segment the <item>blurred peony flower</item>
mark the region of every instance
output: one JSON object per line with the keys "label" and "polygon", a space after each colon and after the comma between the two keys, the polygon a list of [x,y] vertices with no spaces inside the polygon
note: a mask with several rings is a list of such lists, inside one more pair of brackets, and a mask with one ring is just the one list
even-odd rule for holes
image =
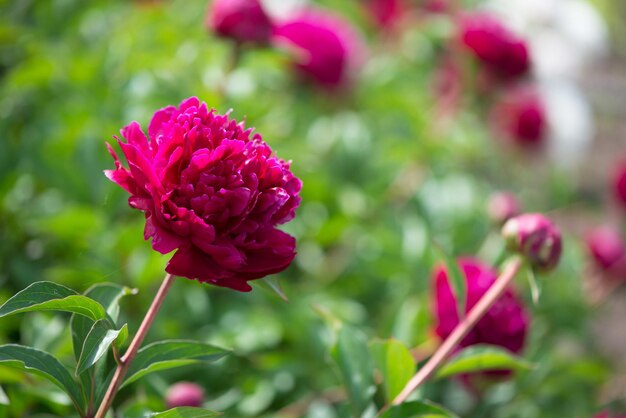
{"label": "blurred peony flower", "polygon": [[626,280],[626,246],[619,232],[614,228],[607,225],[596,228],[587,233],[585,240],[588,250],[597,268],[611,278],[623,280]]}
{"label": "blurred peony flower", "polygon": [[508,220],[504,225],[502,229],[502,234],[511,248],[515,251],[523,255],[533,266],[543,270],[551,270],[557,266],[562,252],[562,245],[560,232],[556,227],[548,218],[541,214],[537,213],[529,213],[517,216]]}
{"label": "blurred peony flower", "polygon": [[609,411],[602,411],[594,416],[593,418],[626,418],[626,414],[615,414]]}
{"label": "blurred peony flower", "polygon": [[614,197],[622,209],[626,210],[626,160],[622,160],[615,166],[614,170],[612,188]]}
{"label": "blurred peony flower", "polygon": [[332,89],[346,84],[351,76],[363,60],[365,53],[365,47],[360,37],[349,23],[338,17],[327,12],[309,10],[301,13],[296,17],[278,25],[274,31],[274,42],[293,51],[295,69],[304,77],[312,80],[322,86]]}
{"label": "blurred peony flower", "polygon": [[241,43],[249,43],[264,44],[270,41],[272,30],[272,24],[269,17],[265,12],[259,0],[215,0],[210,9],[206,19],[206,25],[218,35],[226,38],[230,38]]}
{"label": "blurred peony flower", "polygon": [[494,131],[522,149],[531,150],[536,149],[542,145],[547,134],[547,124],[545,111],[543,103],[537,91],[528,85],[523,85],[508,89],[496,103],[491,112],[491,119]]}
{"label": "blurred peony flower", "polygon": [[488,213],[490,218],[495,224],[500,225],[504,224],[509,219],[519,214],[520,213],[521,205],[515,195],[509,192],[498,192],[491,195],[488,202]]}
{"label": "blurred peony flower", "polygon": [[189,382],[180,382],[171,386],[168,390],[166,396],[166,402],[167,408],[184,407],[184,406],[193,407],[198,407],[202,406],[204,395],[204,390],[197,384]]}
{"label": "blurred peony flower", "polygon": [[[487,313],[461,342],[459,349],[476,344],[488,344],[503,347],[514,353],[519,353],[524,346],[529,320],[523,305],[512,289],[507,289],[500,299],[493,305]],[[442,340],[448,337],[460,321],[457,309],[457,301],[452,291],[446,267],[441,266],[436,269],[433,276],[435,288],[435,306],[434,315],[436,322],[435,332]],[[462,258],[457,261],[465,277],[467,289],[466,306],[466,314],[475,305],[497,279],[497,273],[478,260],[470,258]]]}
{"label": "blurred peony flower", "polygon": [[275,227],[291,220],[300,201],[301,181],[290,172],[289,163],[275,157],[260,135],[224,115],[217,114],[193,96],[182,102],[178,108],[170,106],[156,112],[149,125],[147,138],[137,121],[127,125],[121,132],[126,141],[118,140],[131,170],[124,168],[111,146],[107,144],[117,169],[105,171],[107,177],[130,193],[129,203],[132,207],[145,212],[146,220],[144,239],[152,238],[152,248],[164,254],[177,250],[165,269],[169,273],[241,291],[252,290],[247,281],[285,270],[294,258],[295,239]]}
{"label": "blurred peony flower", "polygon": [[448,11],[450,7],[449,0],[423,0],[421,6],[422,9],[428,12],[433,13],[444,13]]}
{"label": "blurred peony flower", "polygon": [[461,44],[467,49],[485,66],[489,73],[502,80],[511,80],[525,75],[530,70],[530,64],[527,45],[523,39],[510,30],[494,16],[486,13],[471,13],[461,17],[459,23],[459,35]]}
{"label": "blurred peony flower", "polygon": [[384,29],[392,29],[403,17],[406,11],[406,6],[402,0],[368,0],[365,5],[370,15],[378,25],[380,27]]}

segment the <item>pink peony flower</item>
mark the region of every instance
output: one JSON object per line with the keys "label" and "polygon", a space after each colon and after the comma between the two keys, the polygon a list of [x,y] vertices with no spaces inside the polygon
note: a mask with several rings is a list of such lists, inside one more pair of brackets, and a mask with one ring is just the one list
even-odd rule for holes
{"label": "pink peony flower", "polygon": [[294,52],[294,66],[300,75],[317,83],[322,86],[332,89],[346,84],[348,80],[362,60],[365,49],[359,36],[349,23],[338,17],[327,12],[309,10],[292,19],[277,26],[273,33],[274,42],[280,45],[286,46]]}
{"label": "pink peony flower", "polygon": [[449,7],[448,0],[424,0],[421,7],[424,10],[431,13],[444,13],[448,11]]}
{"label": "pink peony flower", "polygon": [[515,251],[523,255],[533,266],[546,271],[555,268],[558,264],[562,250],[562,244],[560,231],[548,218],[541,214],[537,213],[530,213],[517,216],[508,220],[502,228],[502,234],[507,241],[510,247]]}
{"label": "pink peony flower", "polygon": [[[502,347],[514,353],[518,353],[523,349],[529,322],[528,316],[521,302],[512,289],[508,289],[462,341],[459,348],[465,347],[477,344],[488,344]],[[441,266],[435,270],[433,277],[435,293],[435,304],[434,315],[436,322],[435,332],[442,340],[448,337],[460,321],[457,309],[457,301],[450,286],[448,274],[445,267]],[[478,260],[470,258],[462,258],[457,261],[465,277],[467,289],[465,309],[467,314],[497,279],[497,273]]]}
{"label": "pink peony flower", "polygon": [[585,240],[588,250],[596,266],[599,270],[604,272],[610,277],[617,279],[626,280],[626,246],[619,232],[615,229],[609,226],[602,226],[592,230],[586,235]]}
{"label": "pink peony flower", "polygon": [[594,418],[626,418],[626,414],[614,414],[609,411],[602,411],[594,416]]}
{"label": "pink peony flower", "polygon": [[115,161],[116,169],[105,171],[106,176],[130,193],[129,206],[145,212],[146,220],[144,239],[152,238],[152,248],[164,254],[177,250],[165,269],[168,273],[242,291],[252,290],[247,281],[285,270],[294,258],[295,239],[275,227],[292,219],[300,200],[301,181],[290,172],[289,163],[275,157],[260,135],[224,115],[220,115],[194,97],[183,101],[178,108],[170,106],[156,112],[149,125],[147,138],[136,121],[121,130],[124,141],[118,140],[130,168],[125,169],[109,144],[109,150]]}
{"label": "pink peony flower", "polygon": [[504,224],[510,218],[519,214],[520,212],[520,204],[515,195],[509,192],[499,192],[491,195],[488,202],[488,212],[489,216],[494,223],[500,225]]}
{"label": "pink peony flower", "polygon": [[614,169],[613,180],[613,194],[616,200],[620,206],[624,209],[626,209],[626,159],[621,161],[616,165]]}
{"label": "pink peony flower", "polygon": [[184,407],[201,407],[204,399],[204,390],[197,384],[189,382],[180,382],[171,386],[168,390],[166,396],[166,402],[167,408]]}
{"label": "pink peony flower", "polygon": [[527,73],[530,67],[528,48],[524,40],[512,32],[493,16],[485,13],[474,13],[463,16],[459,23],[459,35],[462,46],[470,51],[487,69],[491,73],[499,78],[508,80],[517,78]]}
{"label": "pink peony flower", "polygon": [[220,36],[232,39],[241,43],[251,43],[264,44],[269,42],[272,30],[272,25],[271,21],[258,0],[215,0],[207,15],[206,22],[206,26]]}
{"label": "pink peony flower", "polygon": [[402,0],[369,0],[366,4],[369,13],[378,25],[380,27],[384,29],[392,29],[403,17],[406,10],[406,6]]}
{"label": "pink peony flower", "polygon": [[513,143],[524,149],[536,149],[542,145],[546,136],[547,127],[547,123],[545,111],[542,100],[537,92],[531,88],[526,86],[522,86],[508,90],[494,106],[491,117],[495,131],[507,138]]}

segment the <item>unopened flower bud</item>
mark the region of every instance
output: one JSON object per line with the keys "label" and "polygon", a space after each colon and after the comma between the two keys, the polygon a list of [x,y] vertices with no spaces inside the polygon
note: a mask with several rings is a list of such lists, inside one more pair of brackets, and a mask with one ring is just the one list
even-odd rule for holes
{"label": "unopened flower bud", "polygon": [[499,192],[491,195],[488,202],[488,208],[487,208],[490,219],[497,225],[502,225],[509,219],[519,214],[520,212],[520,204],[515,195],[509,192]]}
{"label": "unopened flower bud", "polygon": [[218,35],[226,38],[230,38],[240,43],[247,43],[264,44],[268,43],[272,32],[272,24],[269,17],[265,12],[259,0],[215,0],[209,12],[206,22],[207,27],[213,30]]}
{"label": "unopened flower bud", "polygon": [[189,382],[179,382],[170,387],[166,395],[166,404],[168,408],[187,406],[192,407],[198,407],[202,406],[204,395],[204,390],[199,385]]}
{"label": "unopened flower bud", "polygon": [[562,243],[560,231],[556,227],[548,218],[541,214],[537,213],[532,213],[528,214],[523,214],[508,220],[502,228],[502,234],[506,240],[510,248],[526,257],[533,267],[543,270],[550,270],[556,267],[559,261],[562,250]]}
{"label": "unopened flower bud", "polygon": [[626,246],[620,234],[616,229],[609,226],[604,226],[593,229],[586,235],[585,240],[588,250],[597,268],[601,271],[605,272],[607,276],[612,278],[626,280]]}

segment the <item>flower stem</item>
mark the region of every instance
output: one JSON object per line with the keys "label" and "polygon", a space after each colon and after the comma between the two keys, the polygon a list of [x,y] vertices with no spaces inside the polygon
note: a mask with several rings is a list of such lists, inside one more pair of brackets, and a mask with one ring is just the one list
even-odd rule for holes
{"label": "flower stem", "polygon": [[113,400],[131,364],[151,326],[166,296],[174,281],[174,277],[168,273],[165,277],[135,336],[131,342],[125,354],[120,358],[114,375],[110,383],[103,400],[96,413],[95,418],[103,418],[110,407]]}
{"label": "flower stem", "polygon": [[416,373],[392,402],[392,405],[398,405],[404,402],[410,394],[431,377],[438,368],[449,356],[463,339],[502,295],[522,266],[522,259],[517,257],[509,262],[505,267],[502,273],[495,282],[475,305],[465,317],[454,329],[423,367]]}

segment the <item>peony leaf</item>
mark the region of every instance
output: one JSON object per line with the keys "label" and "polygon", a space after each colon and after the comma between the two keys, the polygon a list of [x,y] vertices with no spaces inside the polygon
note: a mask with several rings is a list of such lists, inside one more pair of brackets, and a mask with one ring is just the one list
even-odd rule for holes
{"label": "peony leaf", "polygon": [[269,276],[267,276],[256,282],[262,287],[274,293],[279,297],[286,302],[289,302],[288,298],[284,292],[280,284],[276,278]]}
{"label": "peony leaf", "polygon": [[127,329],[126,323],[120,330],[111,329],[111,325],[109,321],[105,319],[94,323],[85,340],[79,358],[75,373],[77,376],[85,371],[96,363],[107,351],[110,346],[120,335],[123,329]]}
{"label": "peony leaf", "polygon": [[465,312],[467,295],[467,287],[465,278],[455,258],[447,252],[438,243],[432,242],[431,249],[435,252],[435,256],[439,262],[444,262],[450,282],[451,288],[457,303],[457,310],[460,319],[465,316]]}
{"label": "peony leaf", "polygon": [[139,350],[128,372],[127,377],[122,386],[123,387],[148,374],[156,371],[169,369],[186,365],[204,362],[212,362],[221,358],[230,353],[230,351],[207,344],[195,341],[177,340],[167,340],[150,344]]}
{"label": "peony leaf", "polygon": [[412,401],[392,407],[381,415],[380,418],[416,418],[420,417],[427,418],[458,418],[457,415],[433,403],[426,401]]}
{"label": "peony leaf", "polygon": [[369,405],[376,390],[373,377],[373,366],[365,335],[357,329],[344,325],[339,332],[337,341],[331,352],[332,356],[339,367],[341,375],[347,390],[354,416],[360,416]]}
{"label": "peony leaf", "polygon": [[503,348],[495,346],[481,344],[468,347],[461,351],[452,358],[441,368],[437,374],[438,379],[458,374],[477,372],[489,370],[525,370],[530,369],[534,366],[529,362],[515,355]]}
{"label": "peony leaf", "polygon": [[73,378],[69,371],[52,355],[43,351],[28,347],[15,344],[0,345],[0,364],[6,366],[20,369],[25,371],[45,378],[56,385],[67,393],[79,411],[82,411],[85,404],[85,396],[80,386]]}
{"label": "peony leaf", "polygon": [[84,316],[93,320],[98,320],[104,318],[106,314],[104,308],[97,301],[85,296],[79,295],[73,290],[61,285],[51,282],[36,282],[19,292],[3,304],[0,308],[0,317],[21,312],[40,311],[54,310],[61,311],[70,312]]}
{"label": "peony leaf", "polygon": [[410,352],[403,343],[397,340],[389,339],[391,340],[377,340],[370,343],[370,349],[374,363],[382,376],[386,400],[391,401],[400,393],[406,384],[411,378],[414,373],[416,367],[415,362]]}
{"label": "peony leaf", "polygon": [[210,418],[217,417],[223,414],[216,412],[200,408],[188,407],[177,407],[179,408],[174,408],[167,411],[151,414],[148,416],[154,418]]}

